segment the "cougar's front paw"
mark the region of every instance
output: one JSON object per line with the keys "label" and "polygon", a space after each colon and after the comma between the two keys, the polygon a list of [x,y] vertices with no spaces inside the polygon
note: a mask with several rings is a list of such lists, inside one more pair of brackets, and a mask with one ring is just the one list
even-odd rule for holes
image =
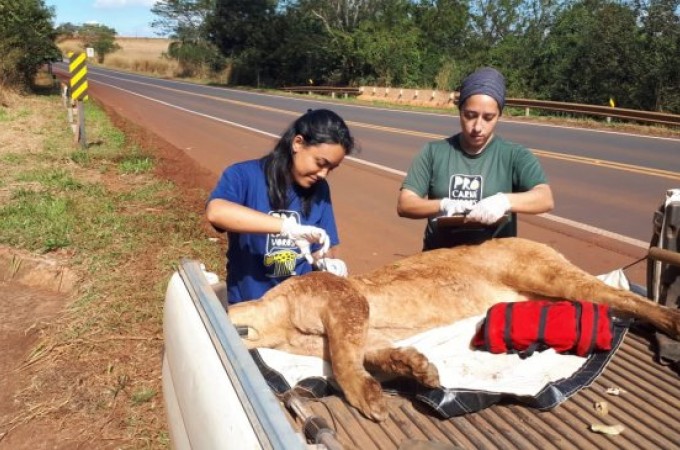
{"label": "cougar's front paw", "polygon": [[403,366],[402,371],[408,372],[419,382],[425,386],[431,388],[436,388],[440,387],[440,383],[438,371],[435,365],[431,363],[427,357],[412,347],[393,349],[391,357],[395,364]]}
{"label": "cougar's front paw", "polygon": [[355,381],[354,385],[351,389],[345,388],[343,389],[348,402],[359,410],[362,414],[371,419],[377,421],[382,421],[386,419],[388,415],[387,408],[380,383],[368,374]]}

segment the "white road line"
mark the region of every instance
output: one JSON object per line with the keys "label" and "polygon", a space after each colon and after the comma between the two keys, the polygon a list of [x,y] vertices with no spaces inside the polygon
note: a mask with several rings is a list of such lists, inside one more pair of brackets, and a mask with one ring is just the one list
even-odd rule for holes
{"label": "white road line", "polygon": [[620,241],[627,244],[645,249],[649,248],[649,243],[644,241],[639,240],[598,228],[585,224],[568,219],[557,216],[548,213],[539,214],[540,217],[559,223],[563,224],[604,237]]}

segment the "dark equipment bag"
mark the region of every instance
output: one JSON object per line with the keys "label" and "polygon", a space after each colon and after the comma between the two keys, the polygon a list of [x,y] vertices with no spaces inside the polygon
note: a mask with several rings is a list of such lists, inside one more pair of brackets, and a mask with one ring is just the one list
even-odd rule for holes
{"label": "dark equipment bag", "polygon": [[565,301],[531,300],[520,302],[498,303],[489,308],[483,323],[472,340],[473,347],[493,353],[517,353],[523,358],[530,356],[533,352],[552,348],[559,353],[572,353],[583,357],[597,351],[611,351],[614,332],[609,306],[582,301]]}
{"label": "dark equipment bag", "polygon": [[[650,243],[650,249],[657,248],[678,254],[680,250],[680,189],[672,189],[667,191],[665,200],[656,211],[653,218],[653,233]],[[680,266],[665,261],[649,258],[647,262],[647,294],[648,298],[663,305],[673,308],[680,308]]]}

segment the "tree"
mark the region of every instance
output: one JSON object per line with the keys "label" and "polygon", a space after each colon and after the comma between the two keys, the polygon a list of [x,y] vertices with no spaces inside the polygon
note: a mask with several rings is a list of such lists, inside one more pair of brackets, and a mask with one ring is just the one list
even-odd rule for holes
{"label": "tree", "polygon": [[157,34],[162,35],[167,35],[182,42],[194,41],[194,42],[205,39],[204,26],[209,15],[212,14],[214,7],[214,0],[160,0],[155,3],[151,10],[151,12],[158,17],[151,24],[152,27],[160,30]]}
{"label": "tree", "polygon": [[482,45],[489,48],[499,43],[504,38],[510,36],[514,33],[523,31],[524,18],[520,13],[522,0],[476,0],[473,4],[471,10],[471,18],[472,26],[477,38],[481,41]]}
{"label": "tree", "polygon": [[57,34],[58,38],[63,39],[73,38],[77,34],[80,29],[80,27],[76,25],[69,22],[59,24],[55,30],[56,34]]}
{"label": "tree", "polygon": [[[261,49],[259,61],[254,61],[259,72],[260,82],[266,81],[276,86],[294,84],[334,84],[339,81],[334,78],[338,71],[340,57],[337,52],[337,48],[331,43],[331,38],[319,20],[295,8],[290,8],[275,15],[267,24],[267,45]],[[246,63],[246,55],[241,54],[238,59],[240,64]]]}
{"label": "tree", "polygon": [[333,84],[351,84],[361,80],[375,78],[374,67],[368,64],[361,53],[360,41],[373,44],[372,38],[359,30],[362,23],[373,22],[376,27],[380,28],[378,16],[388,11],[394,3],[405,3],[400,0],[301,0],[299,1],[281,2],[277,11],[284,16],[287,23],[294,29],[296,23],[292,21],[292,17],[304,17],[306,21],[315,22],[321,27],[316,34],[322,44],[321,48],[311,44],[304,51],[308,56],[307,60],[322,61],[327,72],[316,77]]}
{"label": "tree", "polygon": [[568,3],[574,3],[570,0],[525,0],[522,4],[521,9],[524,19],[523,32],[514,34],[510,39],[504,39],[492,53],[491,57],[494,64],[504,69],[508,86],[508,90],[514,96],[528,98],[535,98],[540,88],[537,84],[537,76],[540,71],[540,57],[538,56],[544,47],[544,43],[554,26],[556,19],[562,12]]}
{"label": "tree", "polygon": [[311,14],[318,19],[322,21],[327,30],[332,31],[351,32],[357,28],[362,21],[372,18],[384,11],[389,4],[391,0],[302,0],[298,2],[298,7],[302,10]]}
{"label": "tree", "polygon": [[634,95],[636,104],[642,108],[663,111],[667,111],[680,114],[680,17],[678,13],[680,9],[680,0],[652,0],[647,4],[639,7],[639,16],[643,25],[641,36],[643,50],[641,56],[644,65],[636,91]]}
{"label": "tree", "polygon": [[103,63],[106,56],[107,55],[120,49],[120,47],[115,41],[116,32],[115,29],[99,24],[85,24],[80,28],[79,35],[82,39],[84,46],[93,48],[96,54],[97,62]]}
{"label": "tree", "polygon": [[171,36],[173,40],[169,45],[166,56],[178,61],[183,75],[187,76],[204,75],[224,69],[225,61],[218,48],[208,40],[207,25],[207,20],[213,12],[214,0],[162,0],[155,3],[151,10],[158,18],[152,22],[152,27],[160,30],[158,34]]}
{"label": "tree", "polygon": [[641,67],[637,22],[633,10],[620,4],[606,0],[585,0],[571,6],[559,15],[539,54],[537,69],[540,73],[537,80],[543,95],[552,100],[599,104],[608,104],[609,98],[614,97],[621,106],[632,107],[629,102]]}
{"label": "tree", "polygon": [[393,0],[385,5],[384,9],[373,18],[362,21],[354,34],[357,45],[357,55],[360,56],[364,67],[370,68],[376,75],[378,83],[387,86],[395,86],[416,87],[423,81],[421,77],[422,72],[421,61],[422,52],[421,31],[416,25],[410,13],[412,6],[407,0]]}
{"label": "tree", "polygon": [[443,90],[453,90],[459,85],[466,72],[465,68],[468,62],[468,58],[463,45],[471,31],[467,0],[421,0],[415,9],[414,18],[416,25],[420,29],[422,50],[422,83],[423,87],[427,85]]}
{"label": "tree", "polygon": [[271,50],[277,46],[276,42],[282,38],[272,32],[275,26],[277,0],[215,0],[214,12],[206,18],[205,29],[205,34],[208,40],[219,49],[222,53],[232,64],[232,74],[238,81],[259,85],[261,75],[267,72],[265,64],[270,58]]}
{"label": "tree", "polygon": [[207,18],[206,27],[209,39],[220,48],[225,55],[236,55],[246,50],[255,51],[264,47],[267,43],[268,27],[274,16],[277,4],[277,0],[216,0],[214,12]]}
{"label": "tree", "polygon": [[195,76],[208,77],[212,74],[221,71],[225,66],[225,60],[217,48],[207,41],[182,41],[179,40],[170,42],[167,53],[164,55],[178,61],[182,76]]}
{"label": "tree", "polygon": [[0,57],[0,86],[7,85],[23,88],[30,87],[35,76],[41,65],[46,62],[55,61],[61,59],[61,53],[55,44],[56,34],[52,25],[53,9],[46,7],[43,0],[3,0],[0,4]]}

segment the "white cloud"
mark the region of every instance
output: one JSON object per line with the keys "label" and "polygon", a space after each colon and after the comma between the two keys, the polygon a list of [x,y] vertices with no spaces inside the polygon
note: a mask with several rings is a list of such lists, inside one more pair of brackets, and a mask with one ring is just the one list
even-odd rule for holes
{"label": "white cloud", "polygon": [[158,0],[95,0],[94,5],[92,5],[96,8],[119,8],[131,6],[146,6],[150,7],[154,5]]}

